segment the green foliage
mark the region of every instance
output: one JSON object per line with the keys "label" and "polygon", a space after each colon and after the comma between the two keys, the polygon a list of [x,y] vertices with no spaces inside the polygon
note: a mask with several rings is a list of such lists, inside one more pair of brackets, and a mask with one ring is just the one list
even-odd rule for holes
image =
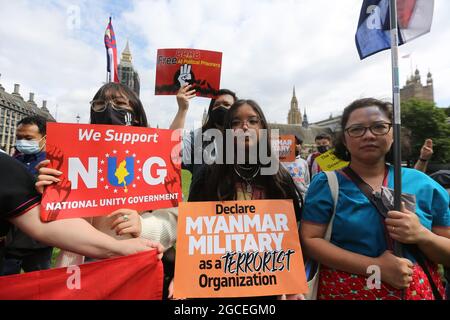
{"label": "green foliage", "polygon": [[402,126],[411,130],[411,148],[412,146],[411,160],[415,161],[419,157],[420,150],[426,138],[431,138],[433,141],[433,146],[434,152],[432,160],[433,162],[442,163],[450,163],[450,125],[446,123],[447,116],[444,108],[439,108],[433,103],[425,101],[412,99],[402,103]]}
{"label": "green foliage", "polygon": [[181,172],[182,180],[182,186],[183,200],[186,201],[187,201],[189,193],[189,190],[191,182],[191,174],[188,170],[184,170],[184,168]]}
{"label": "green foliage", "polygon": [[446,108],[444,108],[445,114],[446,112],[447,117],[450,117],[450,106]]}

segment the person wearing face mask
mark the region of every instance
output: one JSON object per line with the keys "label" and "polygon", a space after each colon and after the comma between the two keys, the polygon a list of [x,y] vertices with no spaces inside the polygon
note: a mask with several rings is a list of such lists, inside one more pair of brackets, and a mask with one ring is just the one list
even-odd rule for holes
{"label": "person wearing face mask", "polygon": [[[225,116],[233,103],[238,100],[235,92],[227,89],[220,89],[217,94],[216,98],[211,99],[208,110],[206,123],[201,128],[191,131],[183,136],[182,164],[182,168],[187,170],[192,173],[191,185],[197,180],[200,169],[204,164],[211,164],[215,162],[216,152],[215,142],[208,134],[208,130],[215,129],[219,131],[223,129]],[[177,101],[179,108],[179,112],[182,112],[182,116],[178,116],[177,119],[182,119],[182,123],[173,122],[171,128],[176,125],[183,128],[185,118],[189,105],[189,100],[195,97],[195,90],[191,90],[192,85],[186,85],[181,87],[177,95]],[[213,144],[211,148],[210,144]],[[199,149],[197,146],[201,146]]]}
{"label": "person wearing face mask", "polygon": [[[172,277],[166,268],[171,268],[166,261],[171,252],[176,240],[176,233],[178,210],[174,208],[161,209],[145,212],[138,212],[132,209],[123,208],[113,212],[108,216],[95,217],[90,219],[91,224],[97,229],[117,239],[144,238],[161,243],[165,250],[165,254],[163,259],[165,276],[164,290],[167,291],[168,281]],[[128,86],[118,83],[107,83],[98,90],[90,103],[90,114],[91,124],[117,125],[141,127],[149,127],[143,105],[137,96]],[[44,186],[59,182],[58,176],[62,173],[54,169],[46,168],[49,162],[48,160],[40,164],[37,188],[42,194]],[[62,251],[55,264],[59,267],[84,263],[85,257],[68,251]],[[179,110],[170,129],[174,130],[182,128],[177,126],[185,123],[179,119],[183,113]]]}
{"label": "person wearing face mask", "polygon": [[[33,239],[16,227],[10,229],[6,239],[5,258],[2,274],[7,275],[16,274],[20,273],[22,268],[26,272],[49,269],[51,265],[51,259],[53,248],[39,242]],[[40,162],[45,160],[46,155],[45,151],[46,133],[46,119],[40,116],[30,116],[19,120],[16,131],[16,142],[15,146],[16,152],[14,158],[26,166],[28,170],[33,176],[37,176],[38,173],[35,167]]]}
{"label": "person wearing face mask", "polygon": [[16,151],[14,158],[27,166],[28,171],[34,175],[37,175],[36,165],[40,162],[45,159],[46,155],[45,151],[46,137],[46,119],[40,116],[30,116],[19,120],[16,131],[16,142],[15,147]]}
{"label": "person wearing face mask", "polygon": [[323,133],[321,134],[320,134],[315,137],[315,141],[317,148],[317,152],[315,152],[309,155],[307,159],[308,167],[309,165],[310,175],[311,179],[318,173],[322,171],[322,170],[316,160],[317,157],[326,152],[332,148],[332,140],[330,135],[328,134]]}

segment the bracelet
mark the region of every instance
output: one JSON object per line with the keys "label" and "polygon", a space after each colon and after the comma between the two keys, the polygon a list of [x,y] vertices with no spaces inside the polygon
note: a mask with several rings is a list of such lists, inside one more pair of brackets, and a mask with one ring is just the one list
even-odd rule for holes
{"label": "bracelet", "polygon": [[427,159],[419,158],[419,161],[423,162],[427,162],[429,160]]}

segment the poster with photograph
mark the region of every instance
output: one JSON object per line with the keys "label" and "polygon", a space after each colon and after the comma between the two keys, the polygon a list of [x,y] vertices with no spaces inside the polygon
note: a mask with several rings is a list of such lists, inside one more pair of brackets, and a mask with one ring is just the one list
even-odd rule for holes
{"label": "poster with photograph", "polygon": [[214,98],[220,88],[220,82],[222,62],[222,52],[217,52],[204,50],[190,49],[157,49],[157,55],[156,70],[155,95],[176,95],[180,87],[189,84],[196,90],[196,96]]}

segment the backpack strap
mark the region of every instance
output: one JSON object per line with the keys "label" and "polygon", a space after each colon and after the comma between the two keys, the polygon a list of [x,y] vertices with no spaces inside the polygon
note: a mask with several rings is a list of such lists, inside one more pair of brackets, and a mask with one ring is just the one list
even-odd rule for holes
{"label": "backpack strap", "polygon": [[331,193],[334,205],[332,215],[326,231],[324,239],[330,242],[331,238],[332,231],[334,219],[335,217],[338,199],[339,191],[339,185],[335,171],[324,171],[324,172],[327,177],[328,183]]}

